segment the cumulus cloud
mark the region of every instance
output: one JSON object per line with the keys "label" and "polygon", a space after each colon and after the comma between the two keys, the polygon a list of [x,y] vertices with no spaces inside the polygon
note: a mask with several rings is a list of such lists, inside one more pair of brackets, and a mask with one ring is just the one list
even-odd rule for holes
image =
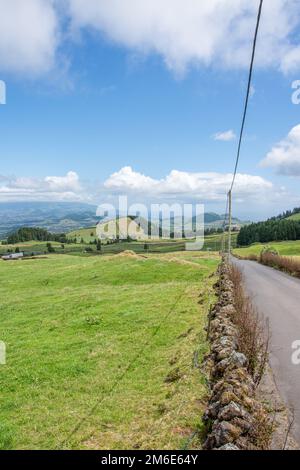
{"label": "cumulus cloud", "polygon": [[[161,55],[169,68],[180,74],[184,72],[188,66],[193,64],[209,66],[217,64],[226,67],[248,67],[258,5],[258,1],[234,0],[160,0],[68,0],[69,12],[74,28],[91,28],[100,32],[112,41],[133,50],[146,54],[153,52]],[[265,0],[257,54],[257,64],[266,67],[272,66],[287,72],[300,66],[300,49],[293,34],[299,21],[300,15],[298,0]]]}
{"label": "cumulus cloud", "polygon": [[272,167],[276,170],[277,174],[291,176],[300,176],[300,124],[291,129],[291,130],[285,139],[276,144],[272,149],[261,162],[261,167]]}
{"label": "cumulus cloud", "polygon": [[66,176],[47,176],[45,179],[45,183],[47,183],[49,187],[50,190],[55,191],[77,191],[81,189],[81,187],[79,181],[79,177],[76,172],[71,171],[69,172],[68,172]]}
{"label": "cumulus cloud", "polygon": [[214,139],[214,140],[219,141],[224,141],[226,142],[231,141],[236,139],[236,135],[233,130],[229,130],[224,132],[219,132],[213,135]]}
{"label": "cumulus cloud", "polygon": [[[112,174],[103,182],[94,183],[82,182],[76,172],[70,170],[65,176],[48,176],[40,178],[24,177],[9,177],[0,175],[0,202],[19,201],[54,201],[59,202],[70,201],[92,202],[96,203],[115,200],[116,196],[127,194],[131,200],[146,203],[154,201],[161,203],[170,201],[182,203],[194,201],[201,203],[223,203],[232,180],[232,174],[211,172],[207,173],[196,173],[173,170],[163,178],[157,179],[133,170],[129,165]],[[284,188],[277,188],[269,181],[259,176],[244,174],[238,174],[236,178],[235,191],[235,201],[240,203],[252,201],[254,204],[263,200],[273,201],[286,199],[287,195]]]}
{"label": "cumulus cloud", "polygon": [[[135,171],[130,166],[121,168],[118,172],[112,174],[104,183],[106,190],[116,193],[131,193],[138,194],[150,197],[165,198],[177,198],[181,199],[194,198],[202,202],[207,201],[223,201],[232,181],[232,174],[212,173],[195,173],[173,170],[163,179],[155,179]],[[276,194],[276,190],[272,183],[259,176],[255,176],[244,174],[238,174],[236,178],[235,195],[241,202],[245,199],[253,198],[258,201],[264,195]]]}
{"label": "cumulus cloud", "polygon": [[88,200],[89,198],[82,187],[80,183],[78,175],[75,172],[71,171],[64,176],[47,176],[44,178],[10,177],[0,176],[0,202],[9,201],[18,201],[22,200],[37,201],[75,201]]}
{"label": "cumulus cloud", "polygon": [[59,22],[57,13],[55,9],[53,0],[0,0],[0,66],[2,70],[32,75],[37,75],[47,72],[54,66],[55,62],[56,51],[59,43]]}
{"label": "cumulus cloud", "polygon": [[[56,66],[58,48],[63,48],[65,38],[71,39],[68,28],[70,24],[73,32],[89,29],[99,32],[99,40],[106,39],[131,51],[145,55],[152,53],[160,55],[169,69],[178,74],[183,74],[191,66],[219,66],[229,68],[248,67],[254,29],[258,5],[258,1],[240,0],[144,0],[8,0],[0,0],[0,65],[2,70],[26,74],[39,75],[47,72]],[[278,68],[284,72],[294,71],[300,69],[300,48],[295,31],[300,19],[298,0],[265,0],[260,31],[256,62],[258,66]]]}

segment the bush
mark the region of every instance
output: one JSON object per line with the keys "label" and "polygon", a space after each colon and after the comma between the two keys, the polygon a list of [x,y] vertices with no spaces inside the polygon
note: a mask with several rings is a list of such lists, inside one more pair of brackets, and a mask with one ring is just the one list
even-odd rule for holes
{"label": "bush", "polygon": [[250,298],[245,295],[242,279],[243,280],[241,271],[235,266],[231,264],[229,272],[229,276],[234,288],[234,297],[235,317],[232,319],[237,328],[238,332],[239,351],[243,353],[248,358],[249,362],[248,370],[253,377],[256,384],[260,382],[267,362],[269,341],[269,331],[260,317],[253,305]]}
{"label": "bush", "polygon": [[265,245],[261,252],[261,256],[262,255],[266,254],[279,255],[278,249],[277,251],[276,248],[269,245],[266,246]]}
{"label": "bush", "polygon": [[52,243],[47,243],[47,247],[48,253],[54,253],[55,251],[54,247],[50,244]]}
{"label": "bush", "polygon": [[261,253],[260,260],[261,263],[267,266],[278,269],[300,278],[300,260],[290,257],[286,257],[269,253]]}

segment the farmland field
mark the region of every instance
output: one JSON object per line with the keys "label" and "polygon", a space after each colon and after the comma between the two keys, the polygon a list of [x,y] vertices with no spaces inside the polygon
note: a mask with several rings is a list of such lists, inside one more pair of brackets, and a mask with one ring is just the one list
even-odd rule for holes
{"label": "farmland field", "polygon": [[[0,275],[1,315],[0,338],[7,345],[7,364],[0,367],[1,405],[0,436],[0,449],[30,449],[76,448],[83,449],[126,449],[131,448],[164,449],[183,448],[196,428],[201,431],[201,419],[206,393],[206,380],[198,365],[207,349],[204,330],[208,303],[212,296],[213,273],[218,263],[218,257],[212,253],[183,252],[172,254],[151,254],[142,256],[131,254],[91,257],[52,254],[46,259],[6,262],[0,260]],[[199,436],[188,444],[199,447]]]}
{"label": "farmland field", "polygon": [[296,241],[292,241],[272,242],[265,244],[259,244],[261,243],[254,244],[248,247],[235,249],[234,253],[241,256],[247,256],[251,254],[259,255],[264,247],[265,245],[270,246],[276,249],[280,255],[285,256],[300,256],[300,240]]}
{"label": "farmland field", "polygon": [[[96,236],[93,236],[96,232],[95,228],[82,229],[69,233],[68,236],[72,240],[76,238],[77,243],[68,243],[63,245],[57,242],[51,242],[51,244],[57,254],[66,254],[83,255],[87,256],[103,254],[114,254],[122,252],[125,250],[131,250],[137,253],[168,253],[181,251],[185,251],[185,247],[188,240],[182,239],[164,239],[153,241],[133,241],[129,242],[125,241],[109,244],[102,242],[101,253],[98,252],[94,243]],[[22,242],[12,245],[0,244],[0,255],[5,253],[9,250],[14,251],[18,247],[20,251],[24,251],[27,255],[36,254],[47,254],[47,242],[29,241],[31,242]],[[222,234],[205,235],[203,251],[214,251],[216,252],[221,250]],[[232,246],[236,247],[237,233],[232,233]]]}
{"label": "farmland field", "polygon": [[68,233],[67,235],[69,239],[76,239],[79,244],[82,238],[86,244],[94,241],[96,237],[97,238],[96,228],[94,225],[94,227],[78,229]]}

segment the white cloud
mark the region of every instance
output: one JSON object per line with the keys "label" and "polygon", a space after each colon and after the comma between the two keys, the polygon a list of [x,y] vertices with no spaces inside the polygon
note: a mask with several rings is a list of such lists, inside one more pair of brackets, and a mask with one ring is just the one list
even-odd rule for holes
{"label": "white cloud", "polygon": [[6,71],[32,75],[38,75],[48,71],[55,65],[55,56],[59,41],[58,26],[58,17],[52,0],[0,0],[0,66],[2,71]]}
{"label": "white cloud", "polygon": [[[143,54],[156,53],[162,56],[168,67],[178,73],[184,73],[187,67],[194,64],[207,66],[218,65],[229,68],[248,67],[258,5],[259,1],[239,0],[142,0],[68,0],[73,27],[78,29],[87,27],[99,31],[111,41]],[[293,34],[300,18],[300,13],[298,0],[265,0],[264,5],[257,54],[257,64],[264,67],[275,67],[287,72],[300,67],[300,49]]]}
{"label": "white cloud", "polygon": [[276,172],[281,175],[294,176],[300,176],[300,124],[292,128],[287,137],[272,148],[272,149],[261,162],[261,167],[271,167],[275,168]]}
{"label": "white cloud", "polygon": [[9,201],[18,201],[22,200],[39,201],[75,201],[88,200],[89,196],[84,191],[80,183],[78,175],[75,172],[71,171],[65,176],[48,176],[44,178],[30,178],[26,177],[12,178],[2,176],[0,179],[0,202]]}
{"label": "white cloud", "polygon": [[68,172],[66,176],[48,176],[45,178],[45,182],[49,185],[49,189],[53,191],[77,191],[81,189],[78,176],[76,172],[71,171],[69,172]]}
{"label": "white cloud", "polygon": [[[229,188],[232,180],[232,174],[214,173],[196,173],[173,170],[163,178],[156,179],[135,171],[130,166],[121,168],[118,172],[113,173],[104,183],[82,183],[77,173],[70,171],[64,176],[48,176],[41,178],[0,176],[0,202],[19,201],[54,201],[59,202],[68,201],[93,202],[97,204],[107,201],[116,201],[116,195],[125,194],[134,202],[148,203],[154,201],[161,203],[170,201],[182,203],[194,201],[201,203],[224,203]],[[247,201],[247,208],[252,201],[255,208],[257,202],[266,201],[270,202],[280,200],[281,204],[285,200],[290,201],[290,196],[286,193],[285,188],[277,188],[269,181],[259,176],[243,174],[238,174],[236,178],[235,191],[235,202],[242,204]]]}
{"label": "white cloud", "polygon": [[[64,0],[0,0],[0,70],[33,75],[38,75],[49,72],[57,65],[58,51],[64,44],[65,38],[70,39],[68,26],[70,19],[73,33],[86,29],[98,30],[100,40],[106,39],[124,47],[132,52],[144,55],[152,53],[160,55],[169,69],[173,70],[176,74],[182,74],[191,66],[215,66],[229,68],[248,67],[258,5],[258,1],[239,0]],[[264,67],[274,67],[285,72],[300,70],[300,47],[296,41],[295,31],[300,19],[300,12],[298,0],[265,0],[264,5],[256,61],[256,65]]]}
{"label": "white cloud", "polygon": [[[146,197],[173,198],[183,199],[190,198],[194,198],[202,202],[207,201],[223,201],[226,196],[232,180],[232,174],[212,173],[192,173],[173,170],[163,179],[158,180],[134,171],[129,167],[125,167],[113,174],[105,181],[104,186],[107,190],[116,193],[132,193],[142,195]],[[255,176],[244,174],[238,174],[236,178],[235,191],[235,195],[241,202],[245,199],[251,199],[260,200],[263,196],[277,193],[272,183],[259,176]]]}
{"label": "white cloud", "polygon": [[231,141],[236,139],[236,135],[233,130],[229,130],[224,132],[219,132],[215,134],[213,136],[216,141],[224,141],[226,142]]}

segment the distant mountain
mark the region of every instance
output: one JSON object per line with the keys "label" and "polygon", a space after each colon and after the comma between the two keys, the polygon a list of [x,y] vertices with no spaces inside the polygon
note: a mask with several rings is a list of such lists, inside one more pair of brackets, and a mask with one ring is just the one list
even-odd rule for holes
{"label": "distant mountain", "polygon": [[[5,237],[10,233],[22,227],[36,227],[43,228],[53,233],[68,233],[80,228],[94,227],[101,219],[96,216],[96,206],[82,203],[26,202],[15,202],[13,203],[0,203],[0,239]],[[224,216],[212,212],[204,213],[205,228],[219,228],[223,225]],[[181,232],[182,223],[181,218],[173,217],[171,222],[173,226],[173,230],[177,233]],[[237,218],[233,218],[233,225],[237,225],[241,226],[249,223],[241,221]],[[145,221],[141,223],[145,232],[147,223],[149,222]],[[185,221],[186,226],[190,221]]]}
{"label": "distant mountain", "polygon": [[[207,221],[204,215],[205,224],[205,228],[213,228],[217,229],[222,227],[224,223],[225,214],[218,216],[218,219]],[[250,223],[252,223],[249,221],[244,221],[238,218],[234,217],[232,217],[232,225],[235,226],[241,227]],[[228,225],[228,216],[226,219]]]}
{"label": "distant mountain", "polygon": [[77,228],[93,226],[99,221],[99,217],[96,217],[96,206],[79,203],[60,203],[30,202],[16,202],[12,203],[0,203],[0,238],[4,237],[11,232],[25,226],[30,227],[37,227],[44,228],[52,232],[68,232]]}
{"label": "distant mountain", "polygon": [[219,215],[215,213],[205,213],[204,216],[204,223],[207,224],[215,222],[222,220],[222,216]]}

